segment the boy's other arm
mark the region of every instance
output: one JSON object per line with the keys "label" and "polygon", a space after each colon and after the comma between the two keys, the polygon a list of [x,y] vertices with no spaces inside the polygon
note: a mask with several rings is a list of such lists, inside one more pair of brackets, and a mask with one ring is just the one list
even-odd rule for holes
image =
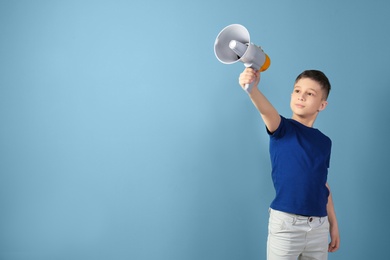
{"label": "boy's other arm", "polygon": [[257,87],[260,81],[260,72],[256,71],[251,68],[247,68],[240,74],[239,83],[244,89],[245,84],[249,84],[253,82],[254,84],[252,91],[248,94],[253,103],[258,110],[268,130],[268,131],[272,133],[276,131],[280,124],[281,120],[280,116],[278,112],[263,94]]}
{"label": "boy's other arm", "polygon": [[338,224],[334,208],[334,205],[330,188],[328,183],[326,183],[326,185],[329,190],[329,194],[327,208],[328,218],[330,226],[329,233],[330,231],[330,236],[331,240],[329,244],[328,251],[330,252],[334,252],[338,250],[340,245],[340,237],[339,233]]}

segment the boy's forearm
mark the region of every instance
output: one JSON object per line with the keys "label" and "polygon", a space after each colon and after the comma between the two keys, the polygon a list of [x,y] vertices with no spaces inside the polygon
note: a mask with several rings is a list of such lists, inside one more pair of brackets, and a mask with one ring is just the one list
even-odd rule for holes
{"label": "boy's forearm", "polygon": [[253,103],[260,113],[261,116],[265,124],[270,132],[274,132],[278,127],[280,123],[280,116],[278,112],[269,101],[257,87],[254,87],[249,95]]}
{"label": "boy's forearm", "polygon": [[340,236],[339,231],[338,224],[335,212],[333,200],[329,185],[326,182],[326,185],[329,190],[329,194],[327,207],[329,224],[329,228],[330,236],[331,240],[328,247],[328,252],[334,252],[338,250],[340,246]]}

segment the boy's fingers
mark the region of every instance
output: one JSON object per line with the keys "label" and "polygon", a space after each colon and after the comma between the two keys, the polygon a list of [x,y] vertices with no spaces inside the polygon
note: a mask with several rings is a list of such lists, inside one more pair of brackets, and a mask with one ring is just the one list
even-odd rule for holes
{"label": "boy's fingers", "polygon": [[334,243],[330,243],[328,249],[329,252],[333,252],[337,251],[339,246],[338,246],[336,242],[332,242]]}

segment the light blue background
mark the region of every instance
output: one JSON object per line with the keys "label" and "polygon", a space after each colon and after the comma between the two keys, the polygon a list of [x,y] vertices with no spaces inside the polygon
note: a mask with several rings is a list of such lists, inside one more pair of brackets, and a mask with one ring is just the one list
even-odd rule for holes
{"label": "light blue background", "polygon": [[228,66],[218,62],[213,53],[214,40],[221,29],[232,23],[241,23],[249,29],[253,42],[262,46],[272,59],[271,68],[262,74],[261,88],[282,115],[290,117],[289,100],[294,79],[304,69],[321,69],[329,76],[332,86],[328,108],[320,114],[315,125],[333,139],[333,150],[329,181],[332,188],[342,241],[340,251],[330,255],[330,259],[384,259],[388,256],[389,236],[389,159],[390,33],[390,1],[321,1],[317,0],[221,1],[129,1],[11,1],[1,0],[0,8],[0,260],[103,259],[160,260],[206,260],[265,259],[268,206],[273,197],[268,150],[268,137],[258,113],[238,84],[238,76],[244,67],[241,63]]}

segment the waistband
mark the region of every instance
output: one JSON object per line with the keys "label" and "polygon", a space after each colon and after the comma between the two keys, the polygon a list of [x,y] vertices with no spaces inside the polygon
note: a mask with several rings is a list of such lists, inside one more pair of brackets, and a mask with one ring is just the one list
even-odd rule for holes
{"label": "waistband", "polygon": [[323,223],[327,218],[327,216],[323,217],[310,216],[306,216],[289,213],[284,212],[272,209],[273,208],[269,208],[269,213],[274,215],[281,219],[294,223],[297,221],[307,221],[308,223],[315,222]]}

